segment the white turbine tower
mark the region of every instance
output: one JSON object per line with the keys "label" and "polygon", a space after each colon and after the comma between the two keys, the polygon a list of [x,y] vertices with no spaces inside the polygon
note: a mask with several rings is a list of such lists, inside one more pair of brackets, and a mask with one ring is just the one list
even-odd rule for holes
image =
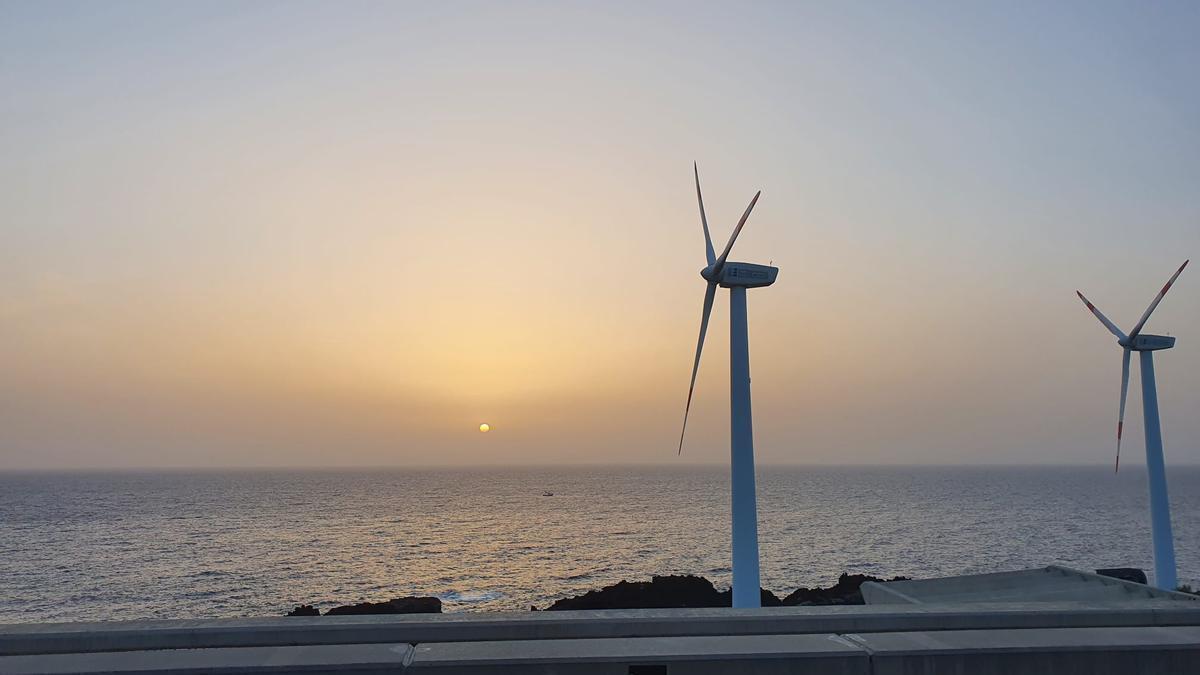
{"label": "white turbine tower", "polygon": [[1164,286],[1129,334],[1125,334],[1077,290],[1077,295],[1104,326],[1117,337],[1119,346],[1123,347],[1122,376],[1117,433],[1117,453],[1115,470],[1119,470],[1119,457],[1129,377],[1131,351],[1139,352],[1143,401],[1144,427],[1150,503],[1156,587],[1175,591],[1177,583],[1174,544],[1170,516],[1152,352],[1174,347],[1175,337],[1142,334],[1142,328],[1189,261],[1185,261]]}
{"label": "white turbine tower", "polygon": [[698,176],[698,168],[694,165],[697,197],[705,241],[707,265],[699,273],[707,283],[697,345],[679,447],[681,453],[699,363],[717,286],[730,289],[730,364],[732,543],[732,607],[759,607],[761,603],[760,591],[755,479],[748,344],[746,289],[771,285],[776,279],[779,268],[740,262],[727,262],[728,255],[761,193],[757,192],[734,229],[722,253],[715,255],[707,223]]}

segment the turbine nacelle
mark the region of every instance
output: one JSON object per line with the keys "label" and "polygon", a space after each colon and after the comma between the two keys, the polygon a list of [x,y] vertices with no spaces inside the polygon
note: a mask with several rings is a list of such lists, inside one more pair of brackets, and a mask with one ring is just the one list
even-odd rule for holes
{"label": "turbine nacelle", "polygon": [[741,262],[727,262],[715,277],[702,275],[707,280],[714,282],[725,288],[739,287],[752,288],[769,286],[775,282],[779,271],[777,267]]}
{"label": "turbine nacelle", "polygon": [[1174,346],[1176,337],[1166,336],[1141,334],[1123,343],[1119,341],[1120,345],[1134,351],[1153,351],[1169,349]]}

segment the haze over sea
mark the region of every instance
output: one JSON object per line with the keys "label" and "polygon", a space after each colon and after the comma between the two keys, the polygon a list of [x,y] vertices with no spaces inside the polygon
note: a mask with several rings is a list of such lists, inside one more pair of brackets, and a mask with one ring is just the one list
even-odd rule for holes
{"label": "haze over sea", "polygon": [[[323,607],[414,594],[438,595],[448,610],[520,610],[618,581],[671,573],[702,574],[721,586],[729,583],[727,468],[716,466],[658,467],[208,471],[204,472],[0,473],[0,622],[278,615],[303,602]],[[1144,470],[1089,467],[763,467],[758,470],[763,585],[781,595],[799,586],[828,585],[843,571],[920,577],[1006,570],[1057,563],[1084,569],[1125,565],[1151,569]],[[1200,580],[1200,524],[1192,516],[1200,505],[1200,467],[1171,467],[1169,475],[1181,583]]]}

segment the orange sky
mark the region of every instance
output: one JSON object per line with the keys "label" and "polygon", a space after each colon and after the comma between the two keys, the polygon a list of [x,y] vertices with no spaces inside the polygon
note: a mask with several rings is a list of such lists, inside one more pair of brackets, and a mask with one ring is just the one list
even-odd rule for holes
{"label": "orange sky", "polygon": [[[519,5],[460,12],[387,6],[259,6],[217,11],[197,6],[81,6],[61,17],[27,4],[0,15],[0,89],[10,93],[0,116],[0,468],[725,461],[728,450],[727,297],[719,295],[683,460],[674,455],[703,291],[703,247],[691,181],[691,161],[699,160],[714,236],[721,243],[756,188],[765,191],[732,257],[781,267],[777,286],[749,293],[757,456],[774,463],[1111,462],[1120,352],[1073,296],[1078,286],[1119,324],[1131,324],[1179,262],[1200,250],[1197,46],[1185,29],[1197,17],[1129,16],[1110,9],[1081,18],[1054,7],[999,19],[986,9],[774,7],[746,16],[704,8],[684,22],[663,7],[615,12]],[[1159,358],[1160,393],[1170,461],[1200,462],[1200,313],[1200,282],[1187,271],[1149,326],[1180,336],[1179,347]],[[1136,373],[1127,432],[1141,445]]]}

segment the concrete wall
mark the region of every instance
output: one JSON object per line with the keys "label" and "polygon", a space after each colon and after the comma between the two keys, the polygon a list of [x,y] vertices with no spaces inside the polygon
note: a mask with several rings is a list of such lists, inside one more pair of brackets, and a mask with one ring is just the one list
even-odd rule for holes
{"label": "concrete wall", "polygon": [[873,675],[908,675],[916,673],[932,675],[1006,675],[1016,673],[1023,675],[1103,675],[1163,673],[1200,673],[1200,627],[1139,628],[1071,628],[1024,630],[983,630],[868,634],[846,636],[869,651]]}
{"label": "concrete wall", "polygon": [[97,675],[107,673],[244,675],[286,673],[374,673],[445,675],[714,675],[718,673],[861,675],[997,675],[1017,672],[1026,675],[1160,675],[1200,672],[1200,626],[1167,627],[1069,628],[894,632],[888,633],[724,636],[448,642],[427,645],[377,644],[160,650],[11,656],[0,657],[0,673],[15,675]]}
{"label": "concrete wall", "polygon": [[30,655],[0,657],[0,673],[7,675],[50,675],[118,673],[171,673],[177,675],[185,673],[207,673],[213,675],[231,675],[247,673],[331,673],[392,674],[404,672],[413,655],[413,646],[406,644],[359,644],[279,647],[220,648]]}
{"label": "concrete wall", "polygon": [[814,675],[864,675],[870,672],[868,654],[861,646],[829,635],[748,635],[728,636],[521,641],[464,643],[439,643],[417,646],[408,673],[436,675],[517,675],[624,675],[641,673],[651,675],[744,673]]}
{"label": "concrete wall", "polygon": [[0,655],[40,654],[174,649],[389,643],[425,644],[439,642],[735,635],[871,633],[943,630],[1200,625],[1200,604],[1146,600],[1125,602],[999,603],[995,604],[792,607],[752,609],[721,608],[368,616],[300,617],[0,625]]}

